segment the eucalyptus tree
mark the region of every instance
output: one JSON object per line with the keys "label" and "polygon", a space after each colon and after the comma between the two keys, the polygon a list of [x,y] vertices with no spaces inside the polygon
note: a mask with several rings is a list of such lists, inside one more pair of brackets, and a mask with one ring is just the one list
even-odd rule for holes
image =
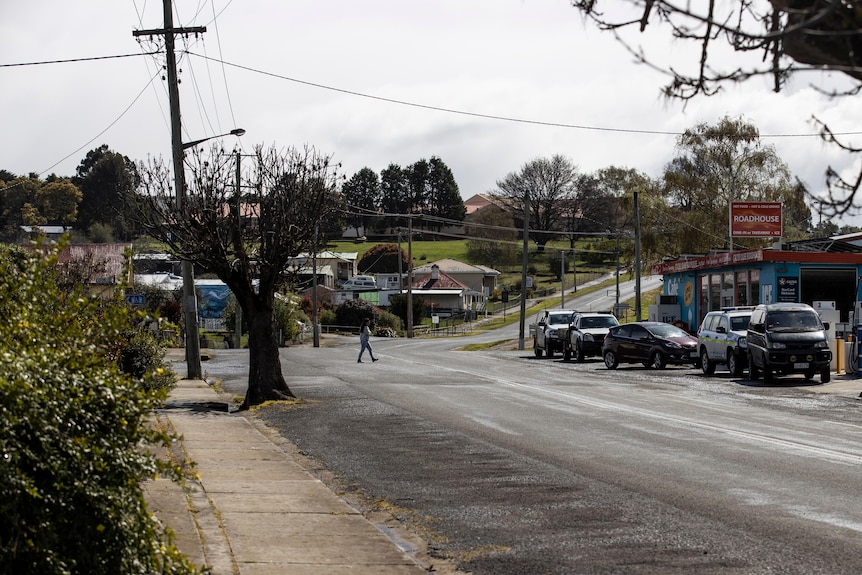
{"label": "eucalyptus tree", "polygon": [[[757,128],[744,120],[725,117],[714,125],[700,123],[677,138],[676,155],[666,167],[664,173],[664,189],[673,212],[667,214],[677,225],[677,239],[680,252],[701,253],[715,247],[729,247],[728,230],[729,207],[732,201],[782,201],[785,205],[785,212],[792,216],[787,223],[794,239],[799,239],[810,226],[811,213],[804,201],[804,189],[792,178],[787,166],[778,156],[773,146],[765,145],[761,142]],[[736,239],[736,247],[755,247],[764,244],[762,239],[742,240]]]}

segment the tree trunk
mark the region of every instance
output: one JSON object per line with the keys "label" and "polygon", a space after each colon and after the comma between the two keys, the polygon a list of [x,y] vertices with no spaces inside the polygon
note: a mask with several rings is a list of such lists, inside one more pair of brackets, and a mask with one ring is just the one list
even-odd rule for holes
{"label": "tree trunk", "polygon": [[282,374],[277,335],[277,328],[274,317],[272,306],[260,305],[259,300],[242,311],[247,314],[249,327],[249,375],[247,395],[240,409],[247,409],[252,406],[257,405],[269,400],[283,400],[295,397],[289,388]]}

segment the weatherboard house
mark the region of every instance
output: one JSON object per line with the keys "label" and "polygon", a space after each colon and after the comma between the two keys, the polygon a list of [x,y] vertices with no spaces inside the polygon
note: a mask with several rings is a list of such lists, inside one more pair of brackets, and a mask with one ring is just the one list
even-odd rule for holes
{"label": "weatherboard house", "polygon": [[444,272],[435,264],[429,267],[427,274],[414,275],[414,279],[411,285],[412,295],[423,298],[429,314],[460,314],[473,309],[473,303],[478,295],[476,291]]}

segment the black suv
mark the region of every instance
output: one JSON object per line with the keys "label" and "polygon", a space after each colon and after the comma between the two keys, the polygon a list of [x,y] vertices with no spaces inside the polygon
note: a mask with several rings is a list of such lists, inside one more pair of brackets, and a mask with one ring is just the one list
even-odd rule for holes
{"label": "black suv", "polygon": [[826,330],[829,325],[823,323],[818,313],[810,306],[800,303],[759,304],[752,312],[746,338],[749,367],[751,379],[757,379],[762,371],[765,383],[772,382],[774,374],[802,373],[806,379],[811,379],[819,372],[821,383],[830,382],[832,355],[828,345]]}

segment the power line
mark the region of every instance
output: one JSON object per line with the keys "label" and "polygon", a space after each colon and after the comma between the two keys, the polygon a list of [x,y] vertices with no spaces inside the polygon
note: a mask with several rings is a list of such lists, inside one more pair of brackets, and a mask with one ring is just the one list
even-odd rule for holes
{"label": "power line", "polygon": [[53,64],[75,63],[91,61],[95,61],[126,58],[142,56],[150,56],[158,54],[158,50],[153,52],[102,56],[65,59],[42,61],[16,63],[0,64],[0,68],[16,67],[33,66]]}
{"label": "power line", "polygon": [[[262,75],[312,87],[344,94],[398,105],[484,119],[558,128],[629,134],[680,136],[685,132],[626,128],[616,128],[536,120],[461,110],[439,106],[407,101],[350,90],[304,80],[235,63],[189,51],[188,54],[213,62]],[[131,54],[22,63],[0,64],[0,68],[11,67],[92,61],[150,55],[159,55],[160,51]],[[821,133],[789,133],[787,134],[760,134],[760,138],[820,137]],[[862,131],[853,131],[849,132],[837,132],[832,135],[840,136],[860,135]]]}
{"label": "power line", "polygon": [[124,110],[120,114],[120,115],[94,137],[80,147],[52,165],[38,173],[39,176],[52,169],[72,156],[78,153],[103,135],[125,116],[134,105],[160,74],[161,73],[157,72]]}
{"label": "power line", "polygon": [[[235,63],[215,59],[193,52],[187,52],[191,55],[220,62],[224,66],[229,66],[262,75],[312,87],[344,94],[398,105],[478,118],[517,123],[562,128],[606,132],[651,135],[666,135],[679,136],[685,132],[622,128],[612,128],[606,127],[543,121],[473,112],[395,99],[336,87],[304,80]],[[806,133],[802,134],[761,134],[759,138],[808,137],[820,137],[821,133]],[[858,135],[862,132],[845,132],[835,135]]]}

